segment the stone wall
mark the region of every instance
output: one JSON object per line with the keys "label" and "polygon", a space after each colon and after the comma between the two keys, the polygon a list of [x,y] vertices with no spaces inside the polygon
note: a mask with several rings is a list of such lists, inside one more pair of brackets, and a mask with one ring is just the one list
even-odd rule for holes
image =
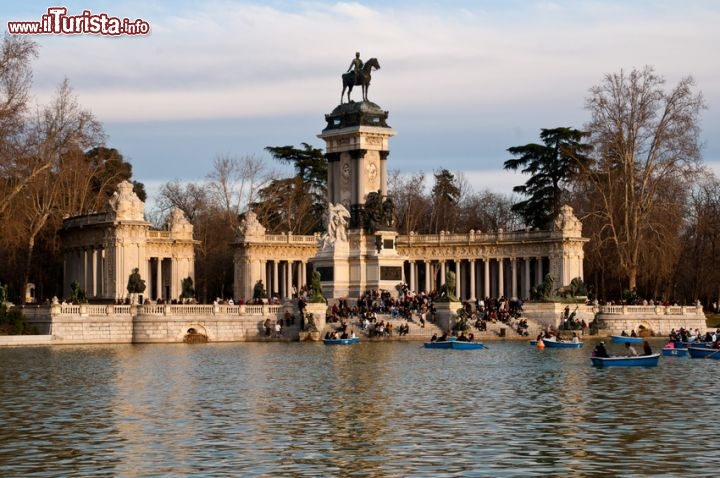
{"label": "stone wall", "polygon": [[[703,333],[707,330],[706,318],[701,307],[663,306],[594,306],[581,304],[577,306],[576,320],[584,320],[588,324],[597,319],[599,336],[620,335],[624,329],[628,334],[633,330],[639,332],[641,327],[651,331],[655,336],[667,336],[672,329],[684,328],[693,330],[698,329]],[[532,303],[524,303],[524,317],[537,321],[543,327],[558,328],[561,323],[561,317],[567,304],[561,303]],[[576,311],[575,305],[570,304],[570,312]]]}
{"label": "stone wall", "polygon": [[583,304],[568,304],[556,302],[525,302],[523,306],[523,316],[527,318],[536,321],[542,328],[552,328],[557,329],[561,324],[561,318],[564,312],[565,307],[569,306],[570,313],[576,312],[575,318],[579,321],[583,320],[589,325],[595,317],[596,310],[591,306]]}
{"label": "stone wall", "polygon": [[[171,305],[136,306],[58,305],[24,309],[26,322],[37,327],[40,334],[51,335],[53,344],[148,343],[182,343],[186,335],[192,330],[207,337],[209,342],[257,341],[267,340],[264,334],[264,323],[268,318],[273,323],[283,317],[286,309],[295,314],[294,304],[290,303],[283,306],[243,306],[193,305],[183,306]],[[297,329],[290,328],[283,336],[286,340],[298,340]]]}

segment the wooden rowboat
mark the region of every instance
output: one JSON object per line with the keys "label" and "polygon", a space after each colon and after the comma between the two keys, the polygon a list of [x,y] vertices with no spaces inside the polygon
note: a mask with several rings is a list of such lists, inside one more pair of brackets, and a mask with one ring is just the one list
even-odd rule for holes
{"label": "wooden rowboat", "polygon": [[637,366],[650,367],[657,366],[659,361],[660,353],[654,353],[656,354],[629,357],[623,356],[615,356],[606,358],[600,357],[591,357],[592,364],[598,368],[611,367],[622,367]]}

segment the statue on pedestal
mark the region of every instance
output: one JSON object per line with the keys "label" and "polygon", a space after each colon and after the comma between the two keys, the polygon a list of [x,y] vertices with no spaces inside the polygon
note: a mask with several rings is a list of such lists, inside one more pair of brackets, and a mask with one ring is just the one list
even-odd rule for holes
{"label": "statue on pedestal", "polygon": [[371,69],[380,69],[380,64],[376,58],[371,58],[364,65],[360,58],[360,54],[358,51],[355,58],[353,59],[347,72],[342,75],[343,89],[341,95],[341,105],[343,102],[346,88],[348,91],[348,102],[351,102],[350,95],[354,86],[362,86],[362,101],[368,101],[367,93],[371,79]]}
{"label": "statue on pedestal", "polygon": [[437,302],[456,302],[459,300],[455,295],[456,280],[454,271],[448,271],[446,276],[446,280],[445,284],[442,284],[439,290],[440,296]]}

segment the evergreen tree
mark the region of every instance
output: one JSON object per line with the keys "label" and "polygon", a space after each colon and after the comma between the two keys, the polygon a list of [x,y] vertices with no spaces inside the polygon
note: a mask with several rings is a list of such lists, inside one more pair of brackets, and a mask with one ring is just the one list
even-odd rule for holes
{"label": "evergreen tree", "polygon": [[552,129],[541,129],[540,137],[544,144],[531,143],[526,145],[508,148],[509,153],[520,157],[508,160],[504,163],[504,170],[516,170],[523,167],[522,172],[531,176],[525,184],[513,187],[513,191],[523,195],[528,198],[513,205],[512,210],[520,215],[528,226],[540,229],[547,229],[559,213],[567,187],[578,174],[582,167],[590,161],[587,155],[592,147],[581,142],[586,133],[567,127],[560,127]]}

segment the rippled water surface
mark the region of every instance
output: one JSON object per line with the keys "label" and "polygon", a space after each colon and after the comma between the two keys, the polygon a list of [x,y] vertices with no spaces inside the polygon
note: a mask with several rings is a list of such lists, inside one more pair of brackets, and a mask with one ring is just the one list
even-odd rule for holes
{"label": "rippled water surface", "polygon": [[591,342],[582,350],[536,349],[524,343],[489,343],[486,351],[425,350],[419,343],[375,343],[330,347],[319,344],[252,344],[69,346],[0,349],[0,476],[196,475],[229,476],[688,476],[717,476],[720,472],[720,454],[716,443],[720,393],[716,384],[720,361],[662,357],[658,368],[594,369],[590,364]]}

